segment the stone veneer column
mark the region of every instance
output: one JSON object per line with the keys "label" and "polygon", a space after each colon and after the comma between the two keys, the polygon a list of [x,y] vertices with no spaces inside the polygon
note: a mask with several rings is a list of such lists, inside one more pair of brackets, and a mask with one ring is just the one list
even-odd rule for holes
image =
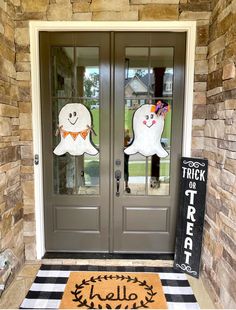
{"label": "stone veneer column", "polygon": [[206,123],[204,133],[205,138],[204,155],[209,161],[209,172],[207,206],[203,253],[203,262],[204,274],[209,286],[212,290],[213,296],[219,307],[228,308],[236,308],[236,194],[236,73],[236,42],[236,1],[213,0],[212,3],[212,15],[210,21],[210,34],[208,58],[209,70],[207,86]]}
{"label": "stone veneer column", "polygon": [[23,222],[23,208],[22,193],[20,171],[21,167],[20,146],[19,117],[18,90],[17,75],[15,65],[15,60],[16,54],[14,41],[15,27],[14,16],[15,18],[15,9],[12,3],[0,0],[0,252],[6,249],[11,249],[19,260],[19,266],[24,262]]}

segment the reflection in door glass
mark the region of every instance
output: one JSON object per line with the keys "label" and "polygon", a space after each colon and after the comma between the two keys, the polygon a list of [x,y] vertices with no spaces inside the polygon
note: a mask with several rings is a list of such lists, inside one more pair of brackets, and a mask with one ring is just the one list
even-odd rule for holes
{"label": "reflection in door glass", "polygon": [[74,49],[71,47],[56,47],[52,48],[52,92],[53,96],[58,97],[71,97],[72,95],[73,86],[74,82],[74,66],[73,62],[74,56]]}
{"label": "reflection in door glass", "polygon": [[[53,134],[53,150],[60,140],[60,135],[55,136],[58,124],[58,115],[62,107],[69,103],[81,103],[87,107],[91,114],[92,122],[91,143],[99,150],[99,113],[100,109],[99,92],[99,49],[96,47],[52,47],[53,63],[53,71],[52,96],[53,105],[52,116],[53,120],[52,122],[53,126],[52,130]],[[67,153],[61,156],[57,156],[53,155],[54,192],[58,194],[67,194],[71,195],[75,194],[86,195],[90,195],[99,194],[100,172],[100,164],[99,153],[94,156],[86,154],[79,156],[73,156]]]}
{"label": "reflection in door glass", "polygon": [[171,139],[171,122],[173,78],[173,58],[174,52],[172,47],[159,48],[126,48],[125,63],[125,112],[124,135],[124,148],[130,145],[134,138],[132,123],[133,114],[138,108],[144,104],[155,104],[159,100],[166,103],[171,107],[165,117],[165,124],[161,139],[161,144],[168,154],[166,158],[161,158],[156,155],[145,157],[138,153],[130,156],[125,155],[124,162],[124,189],[126,194],[133,195],[169,195],[170,171]]}
{"label": "reflection in door glass", "polygon": [[174,51],[172,47],[161,47],[157,48],[150,48],[150,78],[151,84],[150,86],[152,90],[153,97],[163,98],[167,98],[172,97],[173,73],[173,59]]}
{"label": "reflection in door glass", "polygon": [[125,97],[130,98],[129,103],[134,108],[139,106],[139,100],[146,97],[149,91],[148,86],[148,77],[149,79],[148,70],[148,48],[135,47],[126,48],[125,61]]}
{"label": "reflection in door glass", "polygon": [[86,102],[92,106],[93,102],[92,98],[99,98],[99,49],[96,47],[76,47],[76,72],[75,72],[77,79],[77,93],[78,97],[85,97],[90,98],[90,102]]}

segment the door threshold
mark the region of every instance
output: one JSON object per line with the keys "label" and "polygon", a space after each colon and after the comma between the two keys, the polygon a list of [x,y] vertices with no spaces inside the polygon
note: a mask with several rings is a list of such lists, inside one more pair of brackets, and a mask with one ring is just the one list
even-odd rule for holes
{"label": "door threshold", "polygon": [[122,259],[153,260],[174,260],[174,254],[165,253],[155,254],[145,254],[123,253],[86,253],[64,252],[46,252],[44,256],[43,255],[43,259]]}

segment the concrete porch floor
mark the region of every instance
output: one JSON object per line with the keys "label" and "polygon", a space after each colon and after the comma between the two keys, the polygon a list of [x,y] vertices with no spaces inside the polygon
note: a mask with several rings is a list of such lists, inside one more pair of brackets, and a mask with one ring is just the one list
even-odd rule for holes
{"label": "concrete porch floor", "polygon": [[[173,266],[173,261],[155,260],[119,260],[113,259],[105,260],[85,259],[81,260],[81,259],[76,260],[72,259],[45,259],[38,261],[27,261],[21,269],[17,275],[15,279],[2,295],[0,301],[0,309],[18,309],[23,300],[32,284],[40,266],[42,263],[47,264],[63,264],[94,265],[135,266]],[[201,309],[216,309],[215,305],[213,304],[201,279],[197,279],[187,276],[188,279],[197,300]]]}

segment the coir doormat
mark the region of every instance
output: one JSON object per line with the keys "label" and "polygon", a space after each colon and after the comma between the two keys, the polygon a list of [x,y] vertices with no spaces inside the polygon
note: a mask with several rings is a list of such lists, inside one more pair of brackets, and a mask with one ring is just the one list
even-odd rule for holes
{"label": "coir doormat", "polygon": [[78,309],[78,307],[82,309],[138,309],[142,308],[167,309],[167,303],[163,291],[161,282],[158,275],[159,274],[114,272],[88,272],[72,272],[69,277],[62,299],[60,306],[60,309]]}
{"label": "coir doormat", "polygon": [[26,297],[21,305],[20,309],[107,309],[143,309],[147,308],[152,309],[200,309],[191,288],[186,278],[186,275],[169,267],[113,266],[71,265],[42,265]]}

